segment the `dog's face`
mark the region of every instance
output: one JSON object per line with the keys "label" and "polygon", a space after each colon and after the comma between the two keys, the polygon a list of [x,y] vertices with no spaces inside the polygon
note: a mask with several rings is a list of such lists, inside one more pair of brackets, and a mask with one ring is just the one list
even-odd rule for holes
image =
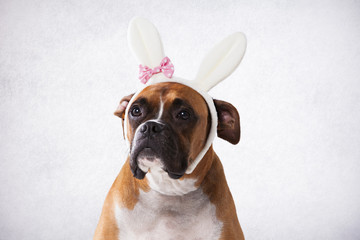
{"label": "dog's face", "polygon": [[[130,142],[130,166],[134,176],[139,179],[143,179],[150,167],[158,167],[168,173],[169,177],[177,179],[183,176],[188,166],[196,157],[203,148],[205,144],[211,125],[211,120],[207,104],[201,95],[192,89],[184,85],[177,83],[158,83],[147,87],[134,99],[127,114],[128,120],[127,132],[125,133]],[[240,140],[240,131],[239,116],[236,110],[232,105],[222,101],[214,100],[218,113],[219,120],[218,129],[218,136],[235,144]],[[127,104],[130,100],[132,95],[123,98],[115,114],[124,119],[125,115],[124,112]]]}

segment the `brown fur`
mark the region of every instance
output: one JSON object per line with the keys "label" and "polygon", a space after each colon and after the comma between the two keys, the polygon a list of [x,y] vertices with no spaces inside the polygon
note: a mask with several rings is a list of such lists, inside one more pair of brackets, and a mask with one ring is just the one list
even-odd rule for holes
{"label": "brown fur", "polygon": [[224,223],[220,240],[221,239],[227,240],[244,239],[244,236],[237,217],[235,205],[225,177],[222,165],[218,157],[211,147],[206,156],[212,160],[206,162],[211,162],[211,166],[208,172],[205,173],[205,177],[201,185],[204,192],[209,198],[212,203],[216,206],[216,210],[217,218]]}
{"label": "brown fur", "polygon": [[117,204],[121,207],[129,208],[130,210],[134,208],[138,200],[140,189],[146,192],[150,190],[146,179],[142,180],[139,180],[133,177],[131,172],[128,158],[114,182],[107,196],[105,201],[100,219],[95,234],[94,239],[99,240],[117,240],[119,232],[114,214],[115,204]]}

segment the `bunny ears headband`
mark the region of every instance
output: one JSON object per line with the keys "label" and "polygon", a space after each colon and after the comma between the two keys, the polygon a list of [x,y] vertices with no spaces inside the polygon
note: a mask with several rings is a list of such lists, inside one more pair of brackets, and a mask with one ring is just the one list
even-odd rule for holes
{"label": "bunny ears headband", "polygon": [[244,34],[239,32],[233,34],[229,36],[216,45],[206,56],[201,64],[198,72],[194,80],[189,80],[183,79],[173,76],[174,71],[174,67],[169,58],[165,56],[161,40],[158,32],[154,25],[146,19],[137,17],[131,20],[128,31],[128,36],[129,46],[137,58],[140,64],[139,80],[144,84],[143,88],[136,92],[130,101],[125,112],[125,132],[127,132],[127,114],[132,103],[138,94],[147,86],[161,82],[175,82],[183,84],[193,89],[202,95],[208,106],[212,120],[212,124],[206,144],[200,153],[188,167],[185,173],[190,174],[204,156],[210,147],[216,135],[218,122],[216,109],[212,98],[207,92],[232,73],[237,67],[241,61],[245,52],[246,46],[246,39]]}

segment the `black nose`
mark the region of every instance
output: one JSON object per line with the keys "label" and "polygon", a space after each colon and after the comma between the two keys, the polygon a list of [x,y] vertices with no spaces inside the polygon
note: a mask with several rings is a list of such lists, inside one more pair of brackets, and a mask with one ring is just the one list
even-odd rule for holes
{"label": "black nose", "polygon": [[152,121],[148,121],[141,126],[140,131],[142,133],[145,135],[149,136],[152,135],[162,132],[163,128],[164,130],[164,125],[161,123]]}

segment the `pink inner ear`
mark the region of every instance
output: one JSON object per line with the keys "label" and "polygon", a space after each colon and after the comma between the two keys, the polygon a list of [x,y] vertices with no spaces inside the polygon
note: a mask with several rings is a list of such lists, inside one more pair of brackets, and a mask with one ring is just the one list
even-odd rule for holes
{"label": "pink inner ear", "polygon": [[123,112],[126,108],[129,102],[127,101],[123,101],[118,105],[118,109],[117,107],[116,112]]}
{"label": "pink inner ear", "polygon": [[234,123],[234,119],[233,118],[228,111],[223,111],[222,113],[221,111],[220,122],[221,122],[225,125],[229,127],[232,127]]}

